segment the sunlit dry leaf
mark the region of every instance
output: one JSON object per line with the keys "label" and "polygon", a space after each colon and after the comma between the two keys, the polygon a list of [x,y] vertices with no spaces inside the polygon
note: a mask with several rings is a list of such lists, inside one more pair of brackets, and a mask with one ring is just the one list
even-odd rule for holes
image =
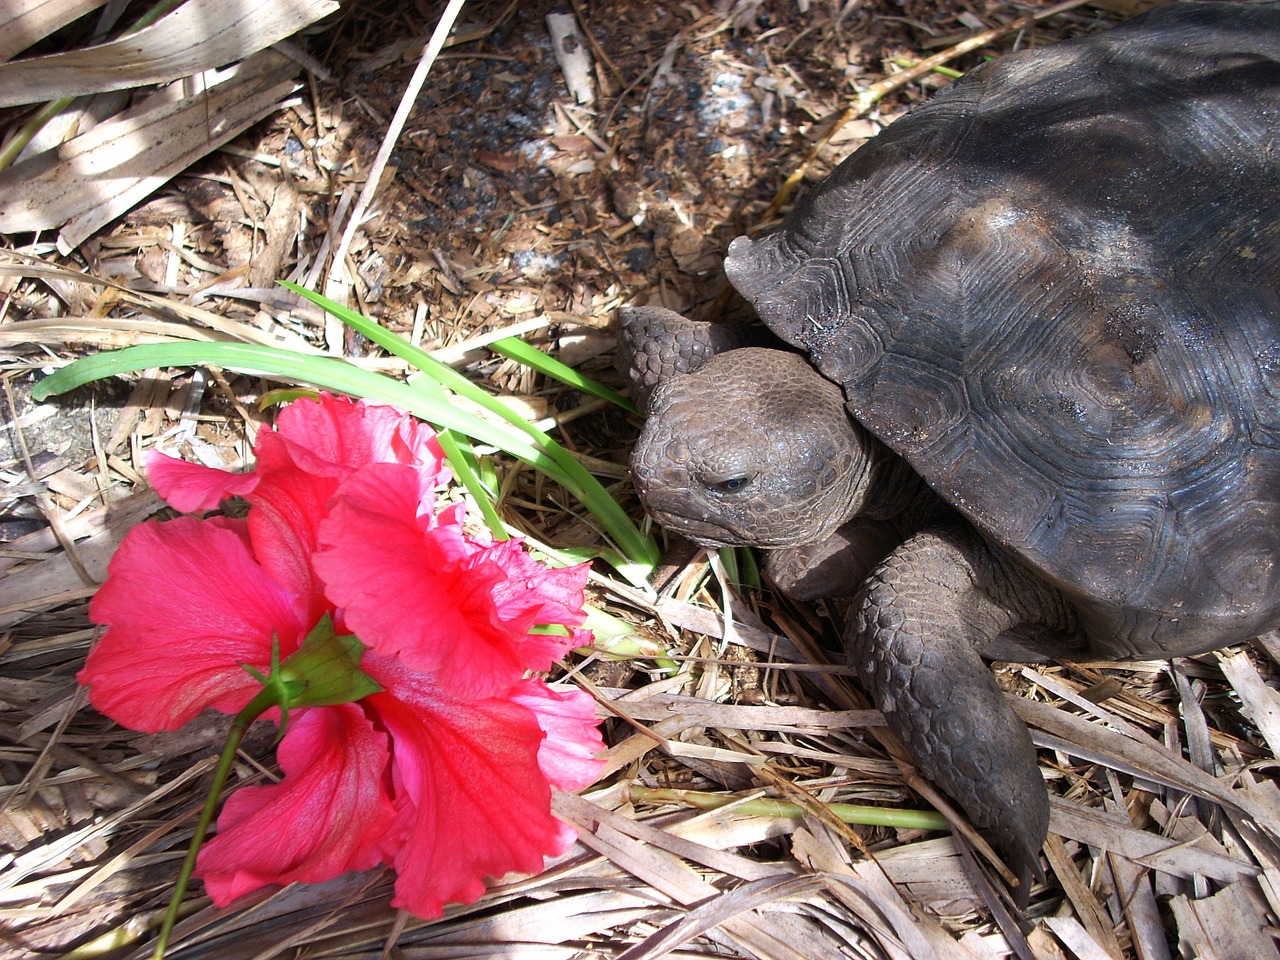
{"label": "sunlit dry leaf", "polygon": [[1253,809],[1272,811],[1271,821],[1259,821],[1250,816],[1228,808],[1226,812],[1241,838],[1254,855],[1261,869],[1258,879],[1259,888],[1270,904],[1273,913],[1280,916],[1280,844],[1276,839],[1280,832],[1277,822],[1280,818],[1280,788],[1272,779],[1255,780],[1249,772],[1243,770],[1238,779],[1242,790],[1254,800]]}
{"label": "sunlit dry leaf", "polygon": [[[1164,838],[1157,834],[1132,827],[1126,820],[1116,815],[1051,798],[1050,832],[1128,858],[1149,868],[1187,879],[1198,875],[1223,882],[1232,882],[1255,876],[1259,870],[1254,865],[1211,849],[1201,849],[1197,844]],[[1202,842],[1218,846],[1207,835]]]}
{"label": "sunlit dry leaf", "polygon": [[[10,251],[0,251],[0,277],[37,278],[59,291],[59,296],[69,300],[64,291],[74,286],[109,292],[118,302],[131,305],[155,320],[67,316],[55,321],[34,320],[11,323],[0,330],[0,344],[26,342],[55,344],[100,342],[105,345],[124,346],[132,342],[153,342],[163,339],[232,339],[267,345],[283,345],[294,351],[319,353],[317,349],[301,338],[266,332],[252,325],[230,319],[212,311],[186,302],[133,289],[112,280],[57,266]],[[291,309],[302,313],[306,308],[292,302],[292,296],[279,287],[263,291],[262,302],[280,310]],[[225,292],[225,296],[245,297],[253,295],[252,289],[239,288]],[[205,331],[216,331],[222,337],[212,336]],[[173,322],[173,316],[186,323]]]}
{"label": "sunlit dry leaf", "polygon": [[909,890],[912,897],[933,906],[942,915],[973,909],[980,902],[980,895],[965,873],[956,843],[952,836],[934,836],[929,839],[898,845],[877,853],[877,862],[892,882]]}
{"label": "sunlit dry leaf", "polygon": [[1124,734],[1046,705],[1019,698],[1010,698],[1009,702],[1023,720],[1033,727],[1032,734],[1037,744],[1061,750],[1149,780],[1226,804],[1247,805],[1249,799],[1175,754],[1140,731]]}
{"label": "sunlit dry leaf", "polygon": [[[915,914],[894,885],[900,881],[893,869],[878,860],[853,863],[841,839],[824,825],[810,822],[796,832],[792,847],[796,859],[809,869],[825,876],[832,896],[870,929],[876,931],[878,944],[888,956],[905,960],[929,956],[937,960],[971,960],[975,955],[965,946],[958,943],[933,919],[922,914]],[[932,853],[946,848],[936,845],[929,848]]]}
{"label": "sunlit dry leaf", "polygon": [[24,3],[7,4],[0,6],[0,61],[5,61],[61,27],[72,22],[91,10],[103,5],[104,0],[28,0]]}
{"label": "sunlit dry leaf", "polygon": [[621,955],[617,960],[657,960],[697,936],[721,928],[736,931],[736,938],[749,945],[761,960],[843,960],[848,954],[840,950],[840,945],[797,915],[769,911],[767,917],[761,916],[772,903],[817,891],[823,884],[818,878],[780,874],[743,885],[710,898]]}
{"label": "sunlit dry leaf", "polygon": [[[54,598],[87,588],[66,553],[59,552],[40,562],[29,565],[0,579],[0,627],[9,627],[31,617]],[[164,505],[152,491],[148,490],[78,518],[84,522],[69,525],[68,535],[86,537],[77,547],[78,559],[93,578],[105,578],[107,564],[121,540],[134,525],[159,511]]]}
{"label": "sunlit dry leaf", "polygon": [[1085,929],[1077,920],[1070,916],[1045,918],[1045,923],[1072,952],[1079,960],[1114,960],[1113,955],[1103,948]]}
{"label": "sunlit dry leaf", "polygon": [[1103,960],[1120,957],[1121,953],[1103,906],[1095,890],[1084,879],[1075,868],[1060,837],[1051,833],[1044,846],[1044,851],[1055,875],[1062,881],[1064,891],[1075,909],[1075,916],[1066,918],[1071,921],[1071,925],[1061,930],[1054,926],[1054,933],[1080,957]]}
{"label": "sunlit dry leaf", "polygon": [[1139,956],[1151,960],[1171,960],[1164,923],[1153,891],[1150,872],[1122,856],[1110,855],[1109,860],[1117,885],[1118,897],[1122,905]]}
{"label": "sunlit dry leaf", "polygon": [[1171,904],[1178,930],[1180,944],[1185,954],[1207,960],[1233,960],[1246,957],[1252,960],[1280,960],[1280,956],[1261,919],[1248,901],[1248,897],[1238,884],[1225,888],[1212,896],[1201,900],[1192,900],[1185,896],[1175,897]]}
{"label": "sunlit dry leaf", "polygon": [[[858,710],[840,711],[769,705],[764,706],[718,703],[695,697],[656,692],[644,697],[628,697],[625,702],[625,710],[631,718],[656,721],[677,715],[686,716],[705,726],[753,731],[771,730],[800,734],[818,734],[830,730],[854,728],[862,729],[883,724],[883,718],[877,710]],[[612,689],[604,692],[621,700],[627,691]]]}
{"label": "sunlit dry leaf", "polygon": [[332,0],[278,0],[265,4],[231,0],[189,0],[153,25],[129,37],[83,49],[0,64],[0,106],[9,106],[168,82],[245,58],[295,33],[339,8]]}
{"label": "sunlit dry leaf", "polygon": [[[646,844],[633,837],[641,825],[573,794],[557,793],[553,801],[553,810],[558,817],[576,826],[585,845],[608,857],[615,865],[650,884],[661,893],[684,905],[701,904],[723,895],[719,889],[699,876],[680,858],[667,851]],[[721,926],[733,939],[754,950],[758,957],[782,960],[812,960],[809,956],[790,947],[786,936],[777,929],[775,917],[754,912],[735,916],[736,910],[731,910]],[[642,950],[635,957],[655,955]]]}
{"label": "sunlit dry leaf", "polygon": [[562,895],[524,906],[508,908],[496,913],[481,915],[433,938],[433,945],[517,942],[525,944],[555,944],[591,937],[604,925],[643,920],[653,912],[654,904],[643,891],[617,890],[591,890],[577,895]]}
{"label": "sunlit dry leaf", "polygon": [[224,143],[273,110],[281,99],[295,89],[294,72],[293,64],[278,55],[264,51],[206,93],[176,100],[159,91],[125,114],[101,124],[60,147],[53,155],[39,155],[0,174],[0,232],[19,233],[65,226],[58,243],[66,253],[204,155]]}

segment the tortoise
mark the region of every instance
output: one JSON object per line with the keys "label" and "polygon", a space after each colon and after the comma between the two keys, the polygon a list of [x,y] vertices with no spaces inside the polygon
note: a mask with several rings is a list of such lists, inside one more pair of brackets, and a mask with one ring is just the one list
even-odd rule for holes
{"label": "tortoise", "polygon": [[632,308],[623,321],[635,384],[647,397],[647,419],[630,461],[643,506],[658,522],[707,547],[745,544],[771,548],[770,569],[781,587],[799,597],[851,595],[846,653],[923,774],[953,797],[1014,865],[1023,901],[1047,831],[1048,800],[1028,730],[1008,705],[983,659],[1028,661],[1071,656],[1151,660],[1199,653],[1251,638],[1280,621],[1280,4],[1174,1],[1107,32],[998,58],[973,70],[858,149],[798,203],[773,233],[729,245],[724,272],[781,344],[744,346],[757,335],[651,308]]}

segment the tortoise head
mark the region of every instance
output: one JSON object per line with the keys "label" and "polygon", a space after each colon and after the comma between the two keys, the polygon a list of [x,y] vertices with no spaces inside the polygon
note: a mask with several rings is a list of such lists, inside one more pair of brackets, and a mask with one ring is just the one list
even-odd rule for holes
{"label": "tortoise head", "polygon": [[721,353],[690,372],[661,381],[650,400],[648,419],[633,452],[631,465],[635,486],[648,513],[664,526],[703,546],[750,545],[765,547],[793,546],[821,541],[857,511],[865,497],[870,472],[866,434],[846,413],[841,389],[821,376],[798,354],[766,348],[741,348]]}

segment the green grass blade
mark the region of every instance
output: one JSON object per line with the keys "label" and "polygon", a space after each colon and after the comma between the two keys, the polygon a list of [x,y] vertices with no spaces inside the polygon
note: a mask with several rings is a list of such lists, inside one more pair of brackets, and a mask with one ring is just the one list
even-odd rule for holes
{"label": "green grass blade", "polygon": [[[494,495],[483,483],[478,471],[478,460],[468,438],[447,428],[442,428],[437,432],[437,437],[455,475],[469,492],[479,508],[488,528],[495,539],[504,540],[510,537],[505,525],[497,511]],[[425,380],[419,386],[432,392],[438,400],[447,402],[443,388],[433,381]]]}
{"label": "green grass blade", "polygon": [[139,345],[85,357],[55,372],[35,385],[31,393],[38,402],[108,376],[156,367],[213,365],[253,375],[292,380],[350,395],[396,405],[431,423],[457,430],[480,442],[495,446],[542,469],[557,470],[556,465],[529,438],[431,397],[422,390],[379,373],[363,370],[337,358],[305,355],[279,348],[252,344],[171,342]]}
{"label": "green grass blade", "polygon": [[489,344],[491,350],[523,364],[572,387],[609,401],[632,413],[639,413],[633,402],[617,391],[591,378],[585,376],[578,371],[520,339],[513,337],[508,337]]}

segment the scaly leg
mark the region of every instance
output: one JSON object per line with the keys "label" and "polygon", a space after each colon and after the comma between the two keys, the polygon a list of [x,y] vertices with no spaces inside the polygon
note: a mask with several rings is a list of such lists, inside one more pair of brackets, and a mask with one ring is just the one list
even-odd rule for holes
{"label": "scaly leg", "polygon": [[727,323],[712,323],[690,320],[665,307],[623,307],[620,313],[619,343],[615,360],[617,368],[628,377],[630,397],[642,411],[646,410],[649,396],[659,380],[681,373],[688,373],[713,356],[731,349],[747,346],[780,345],[779,341],[761,327]]}
{"label": "scaly leg", "polygon": [[1049,806],[1029,732],[1007,703],[981,655],[1003,632],[1031,624],[1062,633],[1065,638],[1076,633],[1074,612],[1059,592],[987,545],[973,530],[956,524],[923,530],[896,547],[871,574],[856,601],[847,645],[850,661],[870,688],[888,724],[910,750],[921,772],[958,802],[977,826],[989,831],[1020,877],[1019,895],[1025,899],[1031,874],[1042,875],[1038,855],[1047,831]]}

